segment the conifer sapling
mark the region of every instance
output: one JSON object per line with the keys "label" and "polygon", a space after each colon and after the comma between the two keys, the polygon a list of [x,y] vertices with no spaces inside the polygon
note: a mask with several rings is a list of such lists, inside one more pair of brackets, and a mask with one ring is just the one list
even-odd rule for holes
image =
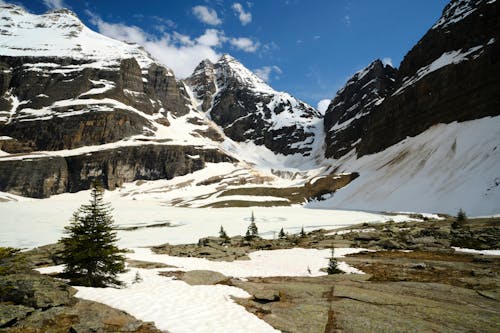
{"label": "conifer sapling", "polygon": [[61,253],[61,259],[65,266],[63,275],[70,280],[70,284],[95,287],[105,287],[109,285],[121,285],[120,281],[116,278],[117,274],[125,272],[125,262],[124,251],[115,246],[117,239],[116,233],[113,229],[113,220],[109,203],[103,202],[103,188],[99,182],[95,181],[92,186],[90,203],[82,206],[74,213],[69,226],[65,227],[66,236],[60,240],[63,246]]}
{"label": "conifer sapling", "polygon": [[343,272],[338,268],[338,264],[337,261],[334,256],[334,249],[332,246],[331,253],[331,257],[329,258],[329,262],[327,270],[327,272],[329,275],[334,274],[338,274]]}
{"label": "conifer sapling", "polygon": [[283,227],[282,227],[279,233],[278,237],[281,239],[285,238],[286,236],[285,232],[284,231]]}
{"label": "conifer sapling", "polygon": [[226,243],[231,239],[229,237],[222,226],[220,228],[219,234],[219,238],[222,238],[225,244]]}

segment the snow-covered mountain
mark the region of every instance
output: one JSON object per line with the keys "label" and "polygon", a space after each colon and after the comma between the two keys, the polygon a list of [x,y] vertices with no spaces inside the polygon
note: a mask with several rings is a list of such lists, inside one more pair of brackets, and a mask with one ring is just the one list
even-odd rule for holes
{"label": "snow-covered mountain", "polygon": [[[409,210],[440,210],[454,213],[461,207],[476,214],[498,213],[496,202],[500,202],[500,157],[497,152],[500,135],[498,128],[500,109],[500,71],[498,33],[500,29],[498,17],[498,2],[494,0],[453,0],[446,6],[440,19],[405,56],[399,68],[384,72],[382,65],[375,62],[353,76],[334,98],[325,115],[326,147],[327,156],[336,158],[325,163],[340,172],[359,172],[359,177],[320,206],[366,209]],[[373,91],[367,81],[379,84]]]}
{"label": "snow-covered mountain", "polygon": [[[193,207],[272,204],[287,205],[310,201],[309,205],[330,208],[430,211],[455,213],[460,207],[473,214],[498,214],[497,204],[500,200],[500,158],[498,151],[500,108],[500,70],[498,38],[498,6],[495,0],[453,0],[444,10],[442,16],[404,58],[399,68],[384,65],[378,60],[353,75],[333,99],[324,117],[313,108],[285,92],[277,92],[230,55],[223,55],[215,64],[207,60],[200,63],[189,78],[179,81],[170,69],[160,64],[139,46],[110,39],[90,30],[71,11],[61,10],[33,16],[17,6],[3,5],[0,26],[0,191],[34,197],[41,197],[87,189],[94,178],[101,178],[109,189],[120,187],[121,195],[140,200],[153,198],[167,204]],[[0,193],[0,200],[16,198]]]}
{"label": "snow-covered mountain", "polygon": [[[40,15],[31,14],[16,6],[2,5],[0,28],[0,190],[27,196],[42,197],[69,191],[73,192],[88,188],[93,178],[102,178],[106,186],[111,189],[134,180],[168,179],[203,169],[209,163],[242,161],[245,172],[254,175],[246,178],[245,184],[261,177],[251,168],[271,161],[272,167],[288,169],[288,160],[303,168],[311,163],[297,160],[318,150],[322,143],[321,119],[316,110],[285,93],[276,92],[237,61],[226,54],[216,65],[202,63],[190,80],[178,81],[170,69],[160,64],[139,46],[111,39],[89,29],[69,10],[59,10]],[[253,120],[251,124],[235,119],[233,128],[224,119],[243,112]],[[236,137],[235,127],[252,126],[257,133]],[[244,98],[231,105],[228,101],[233,93]],[[279,179],[269,171],[265,179]],[[259,109],[250,109],[251,103],[260,104]],[[207,71],[205,79],[194,79]]]}
{"label": "snow-covered mountain", "polygon": [[251,141],[257,145],[263,145],[274,152],[286,155],[298,153],[308,157],[322,139],[322,117],[320,113],[310,106],[285,92],[277,92],[230,55],[224,55],[214,64],[207,60],[202,61],[194,72],[192,76],[185,80],[197,101],[196,105],[197,109],[205,113],[217,124],[221,127],[226,135],[237,142]]}
{"label": "snow-covered mountain", "polygon": [[184,89],[184,85],[176,80],[172,71],[156,62],[140,46],[113,40],[90,30],[70,11],[60,10],[41,15],[33,15],[16,6],[2,5],[0,26],[0,147],[2,155],[0,189],[28,196],[43,197],[53,194],[86,189],[94,177],[101,177],[109,189],[137,179],[151,179],[170,178],[204,168],[206,162],[234,161],[218,147],[222,133],[201,114],[192,109],[190,97]]}

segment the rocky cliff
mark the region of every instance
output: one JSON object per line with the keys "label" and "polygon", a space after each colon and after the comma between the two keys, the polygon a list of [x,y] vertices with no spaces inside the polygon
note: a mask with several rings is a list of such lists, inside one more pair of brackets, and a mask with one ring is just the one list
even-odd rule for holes
{"label": "rocky cliff", "polygon": [[68,156],[34,156],[5,158],[0,161],[0,190],[29,197],[44,198],[54,194],[84,190],[90,188],[93,180],[97,178],[101,179],[106,188],[113,189],[128,181],[141,180],[169,179],[205,168],[205,163],[234,162],[235,160],[216,149],[208,149],[203,147],[147,144],[149,145],[126,146],[118,148]]}
{"label": "rocky cliff", "polygon": [[246,142],[250,141],[258,145],[263,145],[274,152],[286,155],[298,153],[309,156],[319,140],[318,134],[321,130],[321,115],[314,108],[284,92],[277,92],[231,56],[225,55],[214,64],[207,60],[203,61],[195,70],[192,76],[185,80],[197,101],[199,111],[207,113],[214,122],[221,127],[226,135],[237,142]]}
{"label": "rocky cliff", "polygon": [[337,94],[330,104],[325,114],[324,121],[324,129],[327,134],[325,138],[326,144],[326,149],[325,153],[327,157],[339,158],[355,147],[359,143],[359,139],[365,135],[367,117],[375,107],[383,101],[384,97],[393,86],[397,72],[398,71],[389,65],[384,65],[380,60],[376,60],[366,68],[356,73]]}
{"label": "rocky cliff", "polygon": [[0,132],[36,150],[58,150],[114,142],[133,135],[150,134],[156,123],[169,124],[166,118],[168,113],[178,116],[189,112],[187,96],[171,70],[157,64],[146,52],[136,45],[130,45],[107,38],[90,30],[70,11],[60,10],[41,15],[33,15],[16,6],[3,5],[0,27]]}
{"label": "rocky cliff", "polygon": [[[398,70],[392,70],[388,73],[374,71],[374,63],[360,73],[356,73],[338,93],[330,105],[325,116],[326,152],[327,157],[339,158],[355,147],[358,156],[382,151],[409,136],[414,136],[424,131],[434,124],[476,119],[500,114],[500,98],[498,94],[500,83],[500,51],[497,40],[500,29],[498,3],[494,1],[478,0],[453,0],[443,11],[442,17],[438,21],[410,51],[404,58]],[[366,94],[367,88],[363,86],[367,75],[378,78],[381,83],[378,88],[377,95],[371,98]]]}
{"label": "rocky cliff", "polygon": [[192,109],[190,97],[182,82],[177,81],[172,71],[158,63],[138,45],[124,43],[103,36],[89,29],[69,10],[59,10],[40,15],[33,15],[16,6],[1,5],[2,17],[0,21],[0,150],[0,190],[27,196],[40,198],[68,191],[72,192],[87,189],[94,178],[101,178],[110,190],[132,180],[170,178],[204,168],[204,162],[234,161],[212,144],[213,140],[221,140],[220,135],[203,117]]}

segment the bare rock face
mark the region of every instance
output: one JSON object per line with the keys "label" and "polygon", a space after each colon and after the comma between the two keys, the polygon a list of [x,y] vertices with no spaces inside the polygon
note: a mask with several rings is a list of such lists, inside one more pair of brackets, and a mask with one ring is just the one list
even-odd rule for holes
{"label": "bare rock face", "polygon": [[389,65],[384,65],[381,61],[377,59],[366,68],[359,72],[349,79],[345,86],[338,92],[336,97],[331,102],[325,114],[324,121],[324,129],[327,134],[325,139],[327,147],[325,153],[326,157],[330,157],[339,158],[348,152],[356,146],[360,137],[364,136],[364,132],[366,124],[366,118],[375,107],[382,102],[384,97],[393,86],[395,81],[397,70]]}
{"label": "bare rock face", "polygon": [[98,178],[102,180],[105,187],[112,190],[126,182],[131,182],[135,180],[145,180],[168,179],[196,171],[205,167],[205,162],[217,163],[222,162],[234,162],[232,158],[214,149],[204,149],[191,146],[159,145],[139,145],[99,151],[86,154],[62,157],[56,156],[5,160],[0,163],[0,190],[24,196],[43,198],[56,194],[67,192],[75,192],[90,188],[94,179]]}
{"label": "bare rock face", "polygon": [[215,70],[214,65],[210,60],[206,59],[201,62],[195,69],[193,73],[190,77],[185,80],[186,84],[193,88],[193,92],[200,101],[201,99],[201,112],[208,112],[212,105],[212,96],[216,91],[217,87],[215,81],[216,74]]}
{"label": "bare rock face", "polygon": [[[379,152],[409,136],[414,136],[424,131],[434,124],[477,119],[500,114],[500,71],[498,35],[500,28],[498,3],[484,0],[454,0],[444,9],[442,17],[438,21],[410,51],[404,58],[398,71],[391,71],[379,77],[381,83],[376,102],[370,104],[365,102],[369,97],[364,98],[366,90],[363,86],[358,73],[351,78],[345,88],[340,90],[325,115],[326,145],[326,156],[339,158],[355,147],[358,156]],[[351,105],[352,109],[343,110],[342,105]]]}
{"label": "bare rock face", "polygon": [[191,77],[184,81],[199,101],[198,110],[208,113],[213,121],[223,129],[224,133],[232,139],[239,142],[246,142],[250,141],[258,145],[263,145],[274,152],[287,155],[298,153],[309,156],[313,148],[317,134],[321,129],[321,115],[312,107],[286,93],[275,91],[264,82],[235,59],[228,55],[224,55],[214,64],[207,60],[200,63]]}

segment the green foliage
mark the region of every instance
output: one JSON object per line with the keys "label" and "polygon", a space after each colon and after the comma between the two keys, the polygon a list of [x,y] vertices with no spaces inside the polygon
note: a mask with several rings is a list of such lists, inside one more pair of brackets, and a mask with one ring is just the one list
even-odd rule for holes
{"label": "green foliage", "polygon": [[334,248],[332,248],[331,251],[331,256],[329,259],[329,263],[327,268],[327,272],[329,275],[334,274],[339,274],[344,272],[338,268],[338,264],[337,261],[334,257]]}
{"label": "green foliage", "polygon": [[71,280],[71,284],[96,287],[104,287],[108,285],[118,285],[122,283],[115,277],[120,273],[125,272],[125,258],[122,254],[126,252],[118,248],[115,244],[117,240],[116,232],[113,231],[113,222],[110,205],[103,202],[103,190],[99,183],[94,182],[92,190],[90,203],[82,206],[74,213],[69,226],[65,227],[65,233],[69,235],[61,239],[62,246],[61,259],[66,266],[63,275]]}
{"label": "green foliage", "polygon": [[258,229],[255,223],[255,219],[253,211],[252,212],[250,220],[251,222],[247,229],[245,237],[245,239],[250,240],[258,236]]}
{"label": "green foliage", "polygon": [[17,266],[21,264],[21,259],[15,255],[21,250],[15,248],[7,247],[0,247],[0,276],[9,274],[14,273]]}
{"label": "green foliage", "polygon": [[221,225],[219,233],[219,238],[222,238],[224,242],[225,243],[229,242],[230,239],[223,227]]}
{"label": "green foliage", "polygon": [[283,226],[280,231],[278,237],[280,238],[278,239],[282,239],[286,238],[286,235],[284,231]]}
{"label": "green foliage", "polygon": [[466,223],[467,219],[466,213],[461,209],[459,209],[456,218],[452,223],[451,227],[454,229],[460,228],[461,227]]}

